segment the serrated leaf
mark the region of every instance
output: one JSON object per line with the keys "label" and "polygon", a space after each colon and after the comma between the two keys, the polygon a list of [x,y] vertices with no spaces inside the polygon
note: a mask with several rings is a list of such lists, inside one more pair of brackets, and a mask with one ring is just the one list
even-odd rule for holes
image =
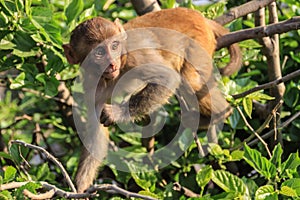
{"label": "serrated leaf", "polygon": [[249,146],[245,145],[244,146],[244,151],[245,149],[244,157],[245,161],[262,175],[268,179],[273,178],[276,176],[276,168],[274,164],[269,161],[269,160],[262,156],[260,152],[254,149],[251,149]]}
{"label": "serrated leaf", "polygon": [[3,182],[6,183],[13,181],[15,178],[17,170],[13,167],[11,166],[9,166],[5,169]]}
{"label": "serrated leaf", "polygon": [[243,102],[243,107],[248,117],[251,119],[252,117],[251,118],[253,106],[252,99],[245,97],[247,98],[243,98],[242,104]]}
{"label": "serrated leaf", "polygon": [[67,18],[67,23],[69,23],[77,17],[82,11],[84,7],[84,3],[83,0],[72,0],[70,4],[68,6],[66,10],[65,14]]}
{"label": "serrated leaf", "polygon": [[265,185],[259,188],[258,189],[255,194],[255,200],[259,200],[274,199],[274,200],[278,199],[278,197],[277,192],[276,194],[272,185]]}
{"label": "serrated leaf", "polygon": [[196,180],[199,186],[203,188],[204,187],[207,185],[210,180],[211,180],[213,171],[211,166],[210,165],[206,165],[206,166],[200,169],[196,176]]}
{"label": "serrated leaf", "polygon": [[215,183],[225,191],[228,192],[237,192],[242,195],[246,194],[247,190],[247,188],[243,181],[238,177],[226,171],[220,170],[216,170],[218,171],[214,171],[212,177],[212,181]]}
{"label": "serrated leaf", "polygon": [[282,183],[281,187],[286,186],[290,188],[296,192],[297,196],[300,196],[300,178],[294,178],[292,179],[286,180],[286,181]]}

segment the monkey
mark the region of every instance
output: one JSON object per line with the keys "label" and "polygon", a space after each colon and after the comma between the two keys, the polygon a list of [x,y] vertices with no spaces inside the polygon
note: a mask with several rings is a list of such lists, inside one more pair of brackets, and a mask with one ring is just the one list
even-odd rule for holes
{"label": "monkey", "polygon": [[[116,122],[122,122],[138,120],[151,113],[164,104],[168,103],[168,99],[172,96],[179,85],[182,77],[187,81],[198,100],[199,111],[203,120],[198,125],[205,127],[209,122],[212,115],[216,116],[213,123],[223,120],[231,114],[232,109],[217,87],[217,83],[213,78],[213,69],[211,61],[216,47],[216,38],[230,32],[215,22],[204,17],[199,12],[184,8],[174,8],[149,13],[131,20],[123,25],[117,20],[112,22],[101,17],[92,18],[78,25],[72,32],[69,44],[63,45],[65,55],[69,64],[79,64],[85,67],[88,74],[85,78],[89,81],[84,81],[84,90],[88,98],[94,98],[94,104],[87,108],[87,110],[96,110],[96,118],[100,120],[102,126],[107,127]],[[127,111],[124,105],[113,105],[107,103],[118,80],[127,72],[138,66],[153,62],[170,67],[170,73],[173,77],[165,77],[170,87],[150,82],[146,83],[138,92],[130,92],[130,98],[126,103]],[[101,163],[91,156],[85,148],[81,157],[76,179],[78,192],[84,192],[95,178],[97,169]],[[230,61],[226,67],[219,69],[222,75],[229,76],[240,69],[242,56],[238,44],[234,44],[229,47]],[[126,48],[137,43],[165,45],[182,52],[184,56],[179,56],[174,53],[160,49],[138,49],[126,52]],[[151,31],[152,28],[160,28],[182,34],[191,39],[193,43],[183,38],[175,42],[173,35],[161,38],[165,33]],[[149,67],[138,69],[138,73],[146,79],[155,77],[150,73],[157,73]],[[197,45],[205,51],[201,54],[207,55],[206,60],[195,57]],[[144,30],[149,28],[140,35],[135,35],[134,30],[139,29]],[[104,139],[99,145],[107,148],[108,139]],[[203,62],[204,64],[198,67],[193,66],[193,59],[196,64]],[[100,160],[106,156],[106,149],[101,154]],[[133,36],[129,37],[129,32],[133,30]],[[97,134],[93,129],[91,134]],[[210,87],[205,86],[209,81]],[[90,126],[89,119],[86,126]],[[94,92],[89,91],[94,87]]]}

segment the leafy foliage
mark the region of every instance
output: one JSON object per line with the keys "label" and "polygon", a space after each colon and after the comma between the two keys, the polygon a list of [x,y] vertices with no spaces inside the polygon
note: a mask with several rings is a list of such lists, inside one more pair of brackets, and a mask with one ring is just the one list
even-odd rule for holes
{"label": "leafy foliage", "polygon": [[[18,139],[44,147],[62,162],[70,175],[74,179],[79,159],[80,142],[66,112],[69,106],[60,101],[58,86],[62,82],[71,90],[73,81],[78,74],[78,66],[70,66],[63,55],[62,44],[67,42],[73,29],[81,22],[91,17],[100,16],[110,19],[120,18],[124,22],[137,16],[131,4],[128,0],[111,1],[55,0],[51,1],[45,0],[0,0],[0,9],[0,134],[1,161],[0,186],[8,183],[30,181],[19,188],[0,191],[0,199],[25,199],[23,192],[24,188],[35,194],[43,191],[38,181],[47,181],[62,189],[69,190],[58,167],[47,160],[44,155],[24,147],[9,144],[10,140]],[[300,138],[300,119],[298,118],[283,128],[278,127],[283,140],[282,145],[274,146],[271,157],[266,157],[267,153],[263,145],[256,143],[250,147],[245,144],[251,140],[251,133],[243,121],[241,115],[235,109],[218,135],[219,144],[208,144],[205,130],[197,132],[199,139],[209,156],[199,158],[197,146],[192,143],[180,158],[163,169],[149,172],[147,166],[143,166],[146,170],[139,173],[131,162],[125,163],[130,173],[117,171],[113,165],[103,167],[97,181],[110,183],[117,182],[125,189],[161,199],[189,199],[183,193],[173,190],[173,183],[178,182],[199,196],[190,199],[300,199],[300,182],[299,171],[300,159],[298,154]],[[253,39],[239,43],[243,50],[244,65],[240,72],[222,79],[224,93],[233,106],[242,108],[250,125],[256,130],[265,122],[265,116],[259,115],[257,105],[264,104],[274,99],[268,90],[256,92],[235,100],[231,95],[246,91],[260,84],[268,82],[266,59],[260,49],[260,44]],[[280,35],[280,56],[282,64],[282,73],[285,75],[299,69],[300,61],[299,41],[300,42],[299,30]],[[180,107],[173,97],[165,108],[168,113],[165,126],[156,137],[155,148],[158,149],[168,144],[176,133],[180,122]],[[223,14],[225,10],[242,3],[242,1],[222,1],[213,4],[195,5],[191,0],[183,0],[180,4],[173,0],[160,0],[162,8],[170,8],[178,5],[200,10],[207,18],[214,18]],[[280,120],[285,122],[300,110],[300,81],[299,77],[285,83],[286,89],[283,99],[284,103],[281,109]],[[124,133],[115,126],[111,131],[111,139],[118,145],[131,152],[146,153],[146,149],[140,143],[140,133]],[[282,0],[277,2],[280,8],[279,19],[284,20],[300,14],[300,3],[296,0]],[[228,25],[231,31],[254,27],[254,17],[250,15],[245,18],[236,20]],[[215,65],[223,67],[230,59],[226,50],[221,50],[215,54]],[[101,192],[102,199],[123,199],[120,195]],[[179,147],[184,148],[186,137],[180,137]],[[129,154],[125,157],[137,162],[140,158]],[[266,127],[262,134],[271,131]],[[271,140],[264,139],[269,145]]]}

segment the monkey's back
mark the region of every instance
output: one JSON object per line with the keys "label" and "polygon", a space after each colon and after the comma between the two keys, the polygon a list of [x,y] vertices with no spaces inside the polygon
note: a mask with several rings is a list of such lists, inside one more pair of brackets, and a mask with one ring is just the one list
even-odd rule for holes
{"label": "monkey's back", "polygon": [[[137,28],[148,27],[155,27],[169,29],[177,31],[186,35],[191,38],[195,40],[206,50],[209,55],[213,55],[215,48],[216,42],[214,34],[211,28],[208,23],[210,22],[206,18],[202,16],[202,14],[197,11],[192,10],[184,8],[175,8],[173,9],[166,9],[159,11],[149,13],[131,20],[124,25],[125,30],[129,30]],[[168,37],[167,35],[164,37]]]}

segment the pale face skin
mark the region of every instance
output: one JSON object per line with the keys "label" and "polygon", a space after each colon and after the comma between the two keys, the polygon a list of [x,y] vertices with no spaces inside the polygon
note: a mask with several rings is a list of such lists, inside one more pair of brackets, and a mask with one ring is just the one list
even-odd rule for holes
{"label": "pale face skin", "polygon": [[122,50],[122,46],[120,41],[118,40],[112,39],[103,42],[94,49],[94,58],[101,67],[106,67],[106,68],[102,76],[104,78],[109,80],[114,79],[119,76],[120,72],[121,64],[121,58],[120,60]]}

